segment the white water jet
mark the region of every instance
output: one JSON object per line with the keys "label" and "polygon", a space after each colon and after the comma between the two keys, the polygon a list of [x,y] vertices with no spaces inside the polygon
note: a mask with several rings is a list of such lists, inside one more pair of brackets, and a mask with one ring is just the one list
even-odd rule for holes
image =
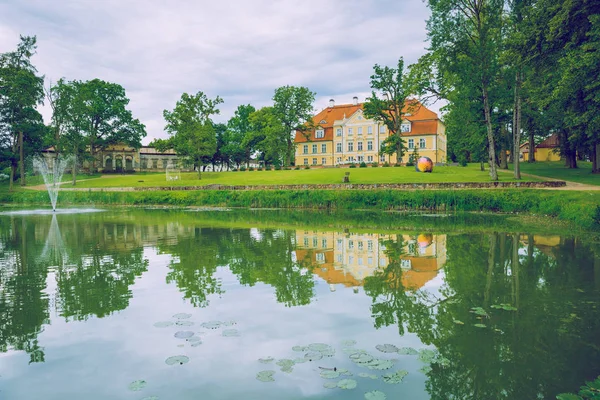
{"label": "white water jet", "polygon": [[50,160],[52,165],[50,168],[46,159],[42,157],[35,157],[33,160],[33,166],[35,171],[39,172],[42,176],[49,195],[53,211],[56,211],[56,207],[58,194],[61,180],[65,170],[72,162],[72,156],[63,157],[60,155]]}

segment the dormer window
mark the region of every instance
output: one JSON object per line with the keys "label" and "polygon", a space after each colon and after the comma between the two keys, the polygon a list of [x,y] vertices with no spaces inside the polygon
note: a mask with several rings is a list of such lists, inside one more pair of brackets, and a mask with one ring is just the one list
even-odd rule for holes
{"label": "dormer window", "polygon": [[321,119],[320,124],[325,124],[328,122],[326,120],[322,120]]}
{"label": "dormer window", "polygon": [[403,123],[401,126],[401,132],[410,132],[411,130],[411,125],[408,123]]}
{"label": "dormer window", "polygon": [[315,134],[315,138],[324,138],[324,129],[317,129]]}

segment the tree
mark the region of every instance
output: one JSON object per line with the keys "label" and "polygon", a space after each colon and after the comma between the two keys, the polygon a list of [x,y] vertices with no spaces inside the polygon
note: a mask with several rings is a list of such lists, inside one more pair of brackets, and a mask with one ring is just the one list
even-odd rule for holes
{"label": "tree", "polygon": [[167,141],[162,143],[176,150],[178,154],[186,158],[188,162],[196,167],[198,172],[198,179],[201,179],[201,168],[205,163],[207,158],[212,157],[216,151],[216,133],[210,116],[220,114],[217,106],[224,102],[218,95],[214,100],[207,97],[203,92],[200,91],[194,95],[183,93],[172,112],[164,109],[163,115],[167,123],[165,128],[172,137]]}
{"label": "tree", "polygon": [[289,166],[295,151],[293,132],[296,131],[304,132],[312,128],[312,123],[313,105],[315,98],[315,93],[311,91],[306,87],[284,86],[276,89],[273,98],[274,103],[273,108],[274,115],[282,122],[283,130],[274,135],[275,141],[285,144],[286,150],[284,160],[284,165]]}
{"label": "tree", "polygon": [[438,53],[434,58],[438,63],[437,67],[442,72],[441,76],[450,80],[449,84],[441,85],[453,89],[459,89],[476,85],[480,95],[488,145],[488,161],[490,168],[490,176],[493,181],[498,180],[496,165],[496,150],[493,125],[492,121],[491,90],[499,74],[498,59],[499,47],[502,43],[501,36],[502,16],[504,4],[503,0],[429,0],[428,3],[433,15],[427,22],[428,34],[431,41],[431,52]]}
{"label": "tree", "polygon": [[[381,122],[387,127],[390,133],[388,137],[382,142],[381,154],[391,155],[396,154],[399,163],[404,154],[406,149],[402,134],[401,126],[405,114],[412,112],[420,104],[415,100],[409,100],[409,97],[414,94],[416,89],[415,82],[409,74],[404,72],[404,62],[401,56],[398,62],[397,68],[391,68],[386,66],[382,67],[376,64],[373,68],[375,73],[370,77],[370,85],[373,90],[371,95],[364,104],[364,113],[367,118],[371,118]],[[383,93],[383,98],[379,98],[376,91]]]}
{"label": "tree", "polygon": [[236,110],[233,117],[229,119],[227,126],[228,130],[224,153],[228,155],[229,160],[238,166],[245,161],[248,167],[251,156],[255,149],[250,146],[244,145],[245,141],[252,129],[249,116],[257,110],[252,105],[248,104],[249,105],[240,105]]}
{"label": "tree", "polygon": [[250,126],[250,130],[246,135],[243,141],[243,146],[253,152],[260,152],[259,157],[267,164],[271,164],[279,166],[286,162],[289,149],[286,142],[282,140],[281,133],[287,130],[277,115],[273,107],[264,107],[259,110],[251,114],[249,118]]}
{"label": "tree", "polygon": [[9,185],[11,191],[16,172],[17,166],[19,167],[21,185],[25,185],[25,155],[39,151],[41,146],[41,137],[45,132],[41,127],[43,123],[41,114],[34,108],[43,101],[43,78],[36,75],[37,71],[31,62],[31,58],[35,53],[36,47],[36,37],[22,36],[16,51],[0,54],[0,134],[3,138],[0,143],[3,147],[2,156],[10,160],[11,173]]}

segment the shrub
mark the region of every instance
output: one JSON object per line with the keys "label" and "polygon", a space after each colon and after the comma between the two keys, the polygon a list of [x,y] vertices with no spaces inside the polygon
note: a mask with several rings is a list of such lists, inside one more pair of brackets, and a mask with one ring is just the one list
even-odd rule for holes
{"label": "shrub", "polygon": [[297,164],[294,168],[294,170],[300,170],[300,166],[298,165]]}
{"label": "shrub", "polygon": [[371,167],[374,168],[378,167],[379,166],[378,163],[374,162],[372,164],[371,162]]}
{"label": "shrub", "polygon": [[282,169],[281,166],[277,165],[276,167],[275,165],[275,170],[279,171],[280,170]]}
{"label": "shrub", "polygon": [[231,170],[232,172],[236,172],[239,170],[236,168],[232,168]]}
{"label": "shrub", "polygon": [[290,169],[292,168],[287,166],[282,169],[287,170],[289,170],[287,171],[292,170]]}
{"label": "shrub", "polygon": [[249,167],[248,170],[249,171],[254,171],[254,168],[253,167]]}
{"label": "shrub", "polygon": [[241,166],[239,170],[240,171],[246,171],[246,167],[242,166]]}
{"label": "shrub", "polygon": [[367,166],[367,165],[364,161],[360,163],[359,166],[361,168],[366,168]]}
{"label": "shrub", "polygon": [[305,165],[304,168],[306,170],[310,169],[310,166],[309,165]]}
{"label": "shrub", "polygon": [[[411,167],[415,165],[412,161],[410,161],[406,163],[407,168],[408,167]],[[397,166],[401,166],[398,164],[394,165]]]}
{"label": "shrub", "polygon": [[356,164],[353,163],[349,165],[349,168],[356,168]]}
{"label": "shrub", "polygon": [[[398,163],[394,164],[394,167],[401,167],[402,165]],[[408,166],[408,163],[407,164]]]}
{"label": "shrub", "polygon": [[384,167],[390,167],[389,161],[388,163],[387,161],[381,166]]}

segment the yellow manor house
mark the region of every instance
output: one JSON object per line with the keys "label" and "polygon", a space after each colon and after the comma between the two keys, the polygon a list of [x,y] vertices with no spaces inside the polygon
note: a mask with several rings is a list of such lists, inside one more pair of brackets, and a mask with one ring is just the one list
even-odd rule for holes
{"label": "yellow manor house", "polygon": [[296,165],[325,166],[333,166],[357,163],[405,163],[416,147],[419,155],[428,157],[435,163],[446,163],[447,138],[445,132],[445,126],[435,113],[419,103],[409,109],[407,104],[405,111],[405,118],[402,123],[402,136],[408,149],[403,158],[397,160],[395,155],[379,155],[382,142],[389,136],[389,131],[385,125],[380,122],[366,118],[363,114],[363,103],[358,103],[358,98],[354,96],[352,104],[335,105],[334,100],[330,100],[329,106],[317,114],[313,118],[315,129],[304,133],[296,132],[295,139],[296,148],[295,157]]}

